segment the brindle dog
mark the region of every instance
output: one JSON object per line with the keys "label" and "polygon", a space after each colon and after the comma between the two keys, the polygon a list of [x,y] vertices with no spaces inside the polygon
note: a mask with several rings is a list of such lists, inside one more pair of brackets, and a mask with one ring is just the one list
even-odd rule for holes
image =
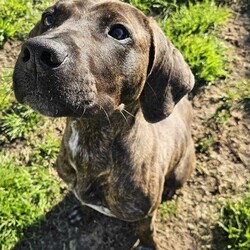
{"label": "brindle dog", "polygon": [[194,78],[188,66],[179,52],[165,36],[154,20],[147,17],[139,10],[127,4],[114,0],[64,0],[58,2],[43,13],[41,20],[30,33],[30,38],[24,43],[16,64],[13,78],[15,96],[20,103],[28,104],[31,108],[44,115],[54,117],[68,117],[59,155],[55,165],[60,176],[69,186],[81,203],[110,216],[127,221],[138,221],[138,235],[140,242],[138,249],[145,247],[156,249],[160,248],[155,237],[154,218],[164,192],[172,193],[183,185],[194,169],[195,157],[191,131],[192,109],[185,95],[190,92],[194,84]]}

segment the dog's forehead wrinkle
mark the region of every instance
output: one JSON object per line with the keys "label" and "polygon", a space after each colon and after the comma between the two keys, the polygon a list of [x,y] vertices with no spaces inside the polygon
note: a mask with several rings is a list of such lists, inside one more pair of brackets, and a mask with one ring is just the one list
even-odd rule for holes
{"label": "dog's forehead wrinkle", "polygon": [[83,14],[92,6],[105,1],[107,0],[59,0],[54,6],[55,8],[60,9],[60,8],[64,10],[65,11],[69,11],[76,16],[82,15]]}
{"label": "dog's forehead wrinkle", "polygon": [[100,19],[100,18],[104,21],[106,20],[107,23],[111,23],[116,21],[119,22],[126,24],[126,23],[137,30],[138,32],[141,30],[141,26],[144,26],[147,22],[146,20],[148,19],[142,12],[132,6],[132,5],[118,1],[101,1],[100,3],[92,6],[88,10],[88,12],[92,14],[91,15]]}

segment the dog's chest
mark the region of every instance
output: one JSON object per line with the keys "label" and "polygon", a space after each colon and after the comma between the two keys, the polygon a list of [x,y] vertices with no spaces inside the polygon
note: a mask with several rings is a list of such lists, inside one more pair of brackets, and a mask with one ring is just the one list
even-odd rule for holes
{"label": "dog's chest", "polygon": [[97,169],[105,168],[110,160],[110,156],[112,144],[112,132],[107,129],[92,128],[88,128],[81,126],[82,124],[75,122],[71,122],[70,127],[69,135],[67,144],[72,158],[76,163],[76,165],[82,165],[78,163],[83,163],[95,165],[94,168]]}
{"label": "dog's chest", "polygon": [[81,136],[79,129],[75,123],[71,123],[71,133],[68,140],[68,146],[71,153],[69,160],[71,167],[75,169],[77,177],[77,182],[76,186],[72,188],[75,195],[82,204],[88,206],[97,211],[111,217],[116,217],[107,207],[105,199],[104,191],[105,185],[107,181],[105,178],[105,174],[109,171],[108,167],[111,161],[111,157],[109,155],[110,150],[108,150],[109,146],[108,139],[105,143],[104,142],[105,146],[101,145],[99,141],[105,141],[105,138],[96,136],[90,136],[84,139]]}

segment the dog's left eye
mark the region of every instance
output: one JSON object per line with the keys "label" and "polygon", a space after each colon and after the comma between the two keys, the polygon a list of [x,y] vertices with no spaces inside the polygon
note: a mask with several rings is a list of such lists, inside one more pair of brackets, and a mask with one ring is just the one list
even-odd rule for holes
{"label": "dog's left eye", "polygon": [[54,23],[54,17],[51,15],[49,14],[44,17],[43,22],[44,26],[49,27],[51,27]]}
{"label": "dog's left eye", "polygon": [[112,37],[118,40],[123,40],[129,37],[129,33],[125,27],[121,25],[117,25],[117,26],[112,27],[109,32],[108,34]]}

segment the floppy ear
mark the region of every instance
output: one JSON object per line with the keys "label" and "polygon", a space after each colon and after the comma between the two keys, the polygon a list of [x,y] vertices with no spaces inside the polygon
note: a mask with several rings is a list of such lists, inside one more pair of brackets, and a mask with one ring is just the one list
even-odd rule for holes
{"label": "floppy ear", "polygon": [[150,20],[149,26],[151,34],[151,43],[149,59],[148,74],[145,85],[140,96],[140,103],[145,118],[148,122],[155,123],[169,116],[173,110],[175,104],[185,95],[192,90],[194,83],[194,77],[189,67],[184,60],[182,55],[166,37],[154,20]]}

